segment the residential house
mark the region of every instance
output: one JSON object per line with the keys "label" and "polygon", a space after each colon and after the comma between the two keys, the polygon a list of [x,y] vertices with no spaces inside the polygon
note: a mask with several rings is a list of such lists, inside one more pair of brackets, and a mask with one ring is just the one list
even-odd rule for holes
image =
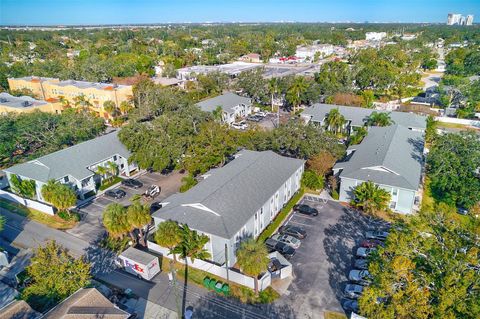
{"label": "residential house", "polygon": [[229,124],[234,123],[237,118],[242,118],[252,113],[252,104],[251,99],[234,94],[234,93],[229,92],[219,96],[202,101],[196,104],[202,111],[209,112],[214,112],[219,106],[222,111],[222,122]]}
{"label": "residential house", "polygon": [[210,254],[213,262],[219,264],[225,264],[225,254],[228,254],[228,268],[236,263],[235,253],[241,241],[248,237],[256,238],[276,216],[282,208],[300,188],[301,179],[304,169],[304,160],[283,157],[271,151],[260,152],[244,150],[236,154],[236,158],[221,168],[213,169],[204,175],[205,179],[186,192],[172,195],[163,201],[163,207],[153,214],[155,225],[167,220],[174,220],[208,236],[209,240],[205,247]]}
{"label": "residential house", "polygon": [[307,60],[309,61],[313,61],[316,54],[320,55],[320,57],[325,57],[330,55],[334,53],[334,46],[330,44],[313,44],[315,45],[307,46],[302,46],[297,48],[295,56],[301,59]]}
{"label": "residential house", "polygon": [[4,307],[0,309],[0,317],[7,319],[33,319],[40,318],[41,314],[31,308],[28,303],[23,300],[14,300]]}
{"label": "residential house", "polygon": [[74,318],[95,319],[99,318],[106,319],[126,319],[131,316],[127,311],[122,310],[116,306],[95,288],[82,288],[56,306],[44,315],[41,319],[63,319]]}
{"label": "residential house", "polygon": [[37,100],[31,97],[27,96],[16,97],[9,94],[3,91],[0,95],[0,114],[15,113],[28,113],[36,111],[36,110],[44,112],[55,113],[60,113],[63,111],[63,107],[61,103],[54,101],[50,102],[42,100]]}
{"label": "residential house", "polygon": [[387,33],[385,32],[366,32],[365,37],[367,41],[380,41],[387,37]]}
{"label": "residential house", "polygon": [[305,109],[300,116],[307,122],[314,123],[321,126],[325,126],[325,121],[330,111],[336,108],[343,115],[346,121],[343,129],[349,134],[353,133],[357,129],[364,126],[369,116],[374,112],[389,113],[391,120],[395,123],[416,131],[424,132],[426,128],[426,117],[418,114],[402,112],[389,112],[372,109],[357,107],[317,103]]}
{"label": "residential house", "polygon": [[369,133],[359,145],[353,145],[348,148],[346,160],[335,163],[333,170],[340,180],[340,188],[339,197],[340,201],[349,202],[355,198],[354,193],[354,188],[364,182],[371,181],[391,193],[391,201],[388,207],[397,212],[406,214],[413,213],[415,204],[419,201],[419,190],[424,162],[423,158],[424,140],[424,133],[420,131],[414,131],[398,123],[387,127],[371,127]]}
{"label": "residential house", "polygon": [[25,179],[34,180],[36,184],[36,200],[44,201],[41,192],[42,186],[52,179],[64,184],[70,185],[77,193],[82,200],[87,193],[96,192],[96,187],[105,176],[100,176],[96,173],[99,166],[108,167],[109,162],[115,163],[118,168],[118,174],[130,177],[130,173],[138,167],[133,163],[127,163],[130,153],[118,138],[118,131],[115,131],[90,140],[27,162],[15,165],[4,170],[11,185],[11,175],[17,175],[21,180]]}
{"label": "residential house", "polygon": [[133,95],[132,86],[128,85],[121,85],[105,83],[101,83],[82,81],[68,80],[62,81],[55,78],[47,78],[30,76],[21,78],[9,78],[8,82],[11,90],[20,90],[25,89],[30,90],[35,97],[49,101],[57,101],[66,100],[71,106],[75,107],[78,97],[83,96],[88,105],[85,106],[97,114],[109,120],[110,116],[103,106],[105,101],[113,101],[118,108],[122,102],[129,102]]}
{"label": "residential house", "polygon": [[256,53],[251,53],[249,54],[244,55],[238,59],[241,60],[239,61],[254,63],[261,63],[262,61],[261,59],[261,55]]}

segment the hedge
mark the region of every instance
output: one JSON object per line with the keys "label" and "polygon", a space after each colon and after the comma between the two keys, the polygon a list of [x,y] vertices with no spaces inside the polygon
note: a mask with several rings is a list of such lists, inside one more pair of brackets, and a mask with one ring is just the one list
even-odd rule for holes
{"label": "hedge", "polygon": [[290,200],[283,208],[280,212],[275,218],[266,228],[260,235],[257,240],[258,241],[263,242],[272,235],[283,222],[293,208],[293,207],[303,196],[305,191],[303,186]]}

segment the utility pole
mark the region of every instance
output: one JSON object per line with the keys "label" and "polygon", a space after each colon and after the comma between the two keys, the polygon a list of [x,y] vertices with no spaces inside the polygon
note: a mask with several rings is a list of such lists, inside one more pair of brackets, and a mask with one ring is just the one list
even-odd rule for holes
{"label": "utility pole", "polygon": [[225,263],[227,278],[227,283],[230,284],[229,279],[229,269],[228,262],[229,264],[228,255],[228,250],[227,243],[225,243]]}

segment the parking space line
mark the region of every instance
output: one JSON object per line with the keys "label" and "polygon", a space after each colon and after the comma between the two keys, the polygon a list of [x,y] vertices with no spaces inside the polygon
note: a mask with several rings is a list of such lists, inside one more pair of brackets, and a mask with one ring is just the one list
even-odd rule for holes
{"label": "parking space line", "polygon": [[296,224],[299,225],[311,227],[315,227],[315,225],[310,224],[306,224],[294,221],[289,221],[288,223]]}
{"label": "parking space line", "polygon": [[92,204],[91,205],[97,206],[98,207],[103,208],[105,207],[101,204],[97,203],[94,201],[90,203]]}
{"label": "parking space line", "polygon": [[314,220],[317,218],[313,217],[310,217],[306,215],[299,214],[295,214],[295,216],[305,218],[310,220]]}

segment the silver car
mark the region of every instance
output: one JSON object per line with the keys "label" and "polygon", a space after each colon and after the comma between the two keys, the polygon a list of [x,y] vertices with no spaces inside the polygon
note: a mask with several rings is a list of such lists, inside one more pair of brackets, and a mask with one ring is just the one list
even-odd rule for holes
{"label": "silver car", "polygon": [[356,256],[365,258],[367,257],[375,251],[377,250],[374,248],[367,248],[361,247],[357,249]]}
{"label": "silver car", "polygon": [[300,247],[301,243],[302,242],[298,239],[292,236],[283,234],[276,234],[271,237],[271,238],[278,241],[282,242],[296,249],[297,249]]}
{"label": "silver car", "polygon": [[357,270],[355,269],[350,271],[349,276],[348,275],[349,280],[360,283],[361,284],[368,284],[370,281],[370,272],[369,274],[368,270]]}

